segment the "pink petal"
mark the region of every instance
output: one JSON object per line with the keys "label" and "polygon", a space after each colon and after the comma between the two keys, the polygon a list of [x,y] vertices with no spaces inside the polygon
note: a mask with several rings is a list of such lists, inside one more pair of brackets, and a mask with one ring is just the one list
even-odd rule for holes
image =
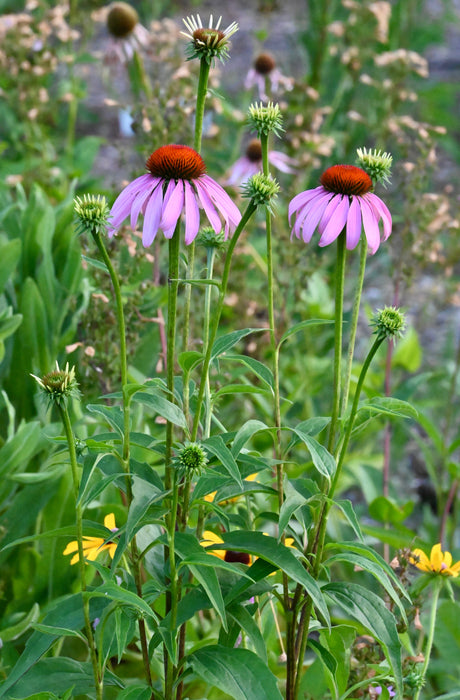
{"label": "pink petal", "polygon": [[120,219],[121,212],[126,211],[127,204],[128,206],[128,214],[131,207],[131,203],[140,191],[150,190],[155,186],[157,178],[153,178],[151,174],[145,174],[137,178],[124,188],[115,201],[111,209],[110,214],[112,218],[112,225],[115,220],[121,223],[127,215]]}
{"label": "pink petal", "polygon": [[332,195],[334,196],[330,199],[323,216],[318,226],[318,232],[322,235],[329,222],[330,219],[333,215],[337,206],[342,198],[342,195]]}
{"label": "pink petal", "polygon": [[340,235],[346,223],[349,209],[349,200],[348,196],[343,196],[339,198],[336,198],[338,201],[333,212],[330,217],[328,223],[324,229],[319,242],[319,246],[321,247],[331,244]]}
{"label": "pink petal", "polygon": [[320,192],[326,192],[325,188],[322,185],[314,189],[310,189],[302,192],[297,195],[290,201],[288,209],[289,222],[290,222],[293,212],[299,209]]}
{"label": "pink petal", "polygon": [[383,223],[384,230],[383,241],[386,241],[390,235],[392,230],[392,218],[390,212],[384,202],[378,197],[372,193],[367,193],[364,197],[379,214],[382,219]]}
{"label": "pink petal", "polygon": [[220,233],[222,226],[219,215],[216,211],[212,202],[205,188],[200,179],[197,178],[193,181],[200,201],[211,225],[216,233],[216,234]]}
{"label": "pink petal", "polygon": [[[322,210],[326,207],[331,197],[329,193],[320,192],[299,209],[296,215],[296,220],[293,231],[297,237],[300,237],[300,231],[303,227],[307,219],[320,203],[324,202],[324,207]],[[318,223],[319,219],[315,222]]]}
{"label": "pink petal", "polygon": [[130,225],[134,232],[136,227],[140,211],[142,210],[147,199],[151,193],[147,188],[145,191],[140,190],[132,202],[131,209]]}
{"label": "pink petal", "polygon": [[239,223],[241,219],[241,214],[238,208],[233,201],[221,186],[214,180],[206,175],[200,178],[201,182],[203,182],[211,199],[225,219],[228,220],[236,227]]}
{"label": "pink petal", "polygon": [[274,151],[269,151],[268,157],[271,164],[276,168],[282,172],[289,173],[296,173],[295,167],[291,167],[297,165],[297,162],[282,152]]}
{"label": "pink petal", "polygon": [[184,201],[184,181],[179,178],[167,202],[164,202],[163,207],[163,212],[160,224],[160,227],[165,233],[176,226],[178,220],[182,212]]}
{"label": "pink petal", "polygon": [[198,232],[200,221],[200,216],[198,204],[197,204],[194,191],[188,181],[184,181],[185,191],[185,243],[188,245],[195,239]]}
{"label": "pink petal", "polygon": [[318,224],[319,223],[328,204],[329,200],[328,196],[323,196],[320,200],[315,202],[302,228],[302,238],[305,243],[309,243]]}
{"label": "pink petal", "polygon": [[148,201],[145,209],[142,242],[144,247],[150,246],[156,236],[159,226],[162,212],[163,200],[163,186],[160,184],[151,195]]}
{"label": "pink petal", "polygon": [[360,202],[364,232],[368,242],[370,254],[374,254],[378,250],[380,243],[380,233],[378,223],[378,216],[367,200],[360,196]]}
{"label": "pink petal", "polygon": [[346,231],[346,246],[348,250],[353,250],[357,245],[360,239],[362,227],[361,216],[361,210],[359,205],[359,201],[357,197],[352,197],[352,201],[348,213]]}

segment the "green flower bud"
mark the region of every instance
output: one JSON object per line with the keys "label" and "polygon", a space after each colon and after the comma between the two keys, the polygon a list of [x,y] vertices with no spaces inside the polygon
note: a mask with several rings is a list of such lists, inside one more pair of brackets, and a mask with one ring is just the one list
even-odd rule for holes
{"label": "green flower bud", "polygon": [[106,231],[108,225],[108,221],[110,209],[104,196],[98,195],[93,195],[85,194],[82,198],[77,196],[74,200],[74,209],[77,219],[76,225],[78,235],[85,232],[93,235],[97,235]]}
{"label": "green flower bud", "polygon": [[223,233],[216,234],[212,227],[203,227],[199,232],[196,240],[198,245],[200,245],[206,248],[212,248],[221,249],[226,245],[225,237]]}
{"label": "green flower bud", "polygon": [[247,120],[250,129],[258,133],[259,138],[263,135],[267,136],[271,131],[277,135],[284,130],[282,126],[282,116],[280,110],[279,105],[269,101],[265,106],[262,102],[252,104],[249,108]]}
{"label": "green flower bud", "polygon": [[36,380],[40,387],[46,400],[52,405],[62,406],[68,398],[73,397],[78,398],[80,395],[75,375],[75,367],[70,368],[67,362],[65,369],[60,369],[56,361],[56,369],[40,378],[33,374],[30,375]]}
{"label": "green flower bud", "polygon": [[393,158],[389,153],[374,149],[370,149],[368,152],[365,147],[357,149],[357,161],[360,167],[368,173],[374,183],[379,182],[385,183],[390,181],[391,170]]}
{"label": "green flower bud", "polygon": [[276,197],[280,189],[278,182],[270,175],[265,175],[262,173],[257,173],[247,180],[242,187],[242,192],[244,197],[252,200],[257,206],[265,205],[271,212],[274,206]]}
{"label": "green flower bud", "polygon": [[177,453],[175,460],[175,462],[180,472],[186,477],[190,477],[195,473],[199,474],[208,462],[205,450],[199,443],[193,442],[186,442]]}
{"label": "green flower bud", "polygon": [[395,339],[403,335],[405,328],[405,317],[402,311],[394,307],[385,307],[385,308],[377,311],[371,323],[375,328],[374,334],[375,332],[380,340],[381,339],[390,338]]}

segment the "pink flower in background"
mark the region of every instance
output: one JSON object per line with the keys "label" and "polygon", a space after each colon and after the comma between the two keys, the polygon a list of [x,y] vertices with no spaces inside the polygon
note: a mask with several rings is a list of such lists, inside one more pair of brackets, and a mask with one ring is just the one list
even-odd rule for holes
{"label": "pink flower in background", "polygon": [[[308,244],[317,228],[320,235],[319,246],[326,246],[335,241],[344,229],[347,249],[352,250],[357,246],[363,228],[368,244],[370,253],[374,254],[379,248],[381,240],[385,241],[391,234],[392,226],[391,214],[382,200],[371,192],[373,183],[369,175],[362,169],[351,165],[336,165],[327,169],[320,178],[321,185],[317,188],[304,191],[292,199],[289,205],[289,221],[295,212],[295,223],[291,233]],[[383,224],[383,235],[378,226],[381,219]]]}
{"label": "pink flower in background", "polygon": [[275,59],[269,53],[261,53],[255,60],[253,66],[248,72],[245,81],[244,86],[247,90],[254,86],[258,88],[260,99],[265,102],[268,102],[270,98],[266,94],[268,82],[271,93],[278,93],[281,89],[289,91],[293,89],[294,79],[283,75],[276,65]]}
{"label": "pink flower in background", "polygon": [[147,29],[139,23],[139,19],[138,14],[134,7],[125,2],[116,2],[111,4],[108,8],[102,8],[107,11],[106,20],[107,29],[111,37],[110,45],[108,45],[104,59],[107,64],[126,63],[132,59],[136,51],[147,46],[150,41],[150,35]]}
{"label": "pink flower in background", "polygon": [[[262,171],[262,153],[260,141],[257,139],[252,139],[249,143],[246,149],[245,155],[238,159],[231,168],[229,176],[225,182],[229,185],[238,185],[242,184],[255,174]],[[268,160],[273,167],[285,173],[296,173],[295,168],[298,164],[296,160],[279,151],[269,151],[268,156]]]}
{"label": "pink flower in background", "polygon": [[111,238],[129,214],[131,227],[134,231],[140,212],[144,217],[142,242],[145,247],[151,245],[159,229],[163,230],[165,238],[171,238],[181,214],[185,211],[185,243],[189,244],[196,238],[200,224],[200,208],[202,208],[217,235],[222,228],[221,216],[225,227],[225,237],[236,228],[241,218],[239,210],[219,184],[206,174],[206,167],[202,158],[194,149],[183,145],[169,145],[161,147],[152,153],[145,165],[149,172],[137,178],[126,187],[117,198],[110,212],[110,228],[108,233]]}

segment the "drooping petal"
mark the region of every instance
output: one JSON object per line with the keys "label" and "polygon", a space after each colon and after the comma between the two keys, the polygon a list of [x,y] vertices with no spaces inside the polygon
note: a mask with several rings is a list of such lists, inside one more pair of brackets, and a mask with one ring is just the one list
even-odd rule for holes
{"label": "drooping petal", "polygon": [[151,190],[146,188],[145,190],[140,190],[137,194],[132,202],[131,208],[130,225],[134,232],[136,228],[138,217],[147,199],[151,195]]}
{"label": "drooping petal", "polygon": [[72,541],[67,544],[67,545],[64,551],[63,552],[64,556],[72,553],[76,551],[78,551],[78,542],[76,541]]}
{"label": "drooping petal", "polygon": [[122,191],[118,196],[113,205],[109,214],[110,224],[109,236],[113,236],[115,231],[129,214],[133,200],[140,191],[150,191],[155,185],[155,178],[150,174],[144,174],[133,181],[126,187]]}
{"label": "drooping petal", "polygon": [[390,213],[387,207],[383,201],[373,193],[368,193],[363,197],[370,202],[372,207],[378,212],[379,216],[378,218],[382,217],[384,232],[382,240],[386,241],[390,235],[392,230],[392,218]]}
{"label": "drooping petal", "polygon": [[307,217],[320,201],[325,200],[326,205],[330,198],[330,197],[323,192],[319,192],[315,196],[311,198],[297,210],[295,217],[295,221],[294,226],[292,232],[296,237],[300,238],[300,231],[304,224]]}
{"label": "drooping petal", "polygon": [[289,223],[291,220],[292,214],[299,209],[320,192],[326,192],[325,188],[322,186],[317,187],[317,188],[304,191],[295,196],[290,202],[288,207],[288,211]]}
{"label": "drooping petal", "polygon": [[211,199],[225,219],[229,221],[235,228],[238,225],[241,219],[241,214],[238,208],[233,201],[221,186],[214,180],[205,174],[200,179],[204,184]]}
{"label": "drooping petal", "polygon": [[328,223],[323,231],[319,242],[319,246],[322,247],[326,246],[333,242],[340,234],[344,228],[347,221],[349,206],[349,200],[348,196],[337,198],[337,203],[333,212],[330,216]]}
{"label": "drooping petal", "polygon": [[295,173],[297,170],[293,166],[297,165],[297,161],[296,161],[285,154],[285,153],[277,151],[269,151],[268,156],[269,162],[276,168],[282,172],[289,173]]}
{"label": "drooping petal", "polygon": [[220,233],[222,226],[220,218],[207,192],[200,179],[196,179],[193,183],[194,184],[200,201],[211,225],[216,233],[216,234]]}
{"label": "drooping petal", "polygon": [[148,201],[145,209],[142,242],[144,247],[150,246],[154,239],[157,233],[162,213],[163,203],[163,186],[159,185],[151,195]]}
{"label": "drooping petal", "polygon": [[363,226],[365,235],[367,239],[369,247],[369,251],[372,255],[378,250],[380,243],[380,233],[378,223],[378,219],[373,209],[367,200],[362,197],[359,197],[359,201],[361,208]]}
{"label": "drooping petal", "polygon": [[431,569],[430,561],[428,557],[423,550],[417,548],[413,550],[411,558],[411,562],[420,569],[424,571],[429,572],[433,569]]}
{"label": "drooping petal", "polygon": [[303,224],[302,231],[302,238],[305,243],[309,243],[313,235],[315,230],[320,222],[329,202],[329,197],[323,194],[319,200],[315,199],[311,209]]}
{"label": "drooping petal", "polygon": [[360,239],[362,226],[361,215],[361,211],[357,197],[352,197],[352,201],[348,213],[346,229],[346,246],[348,250],[353,250],[357,245]]}
{"label": "drooping petal", "polygon": [[185,241],[186,245],[190,244],[195,239],[198,232],[200,221],[200,216],[198,204],[197,204],[194,191],[188,181],[184,181],[185,191]]}
{"label": "drooping petal", "polygon": [[160,223],[160,227],[163,231],[167,231],[176,227],[177,222],[181,215],[184,202],[184,180],[178,180],[170,196],[168,201],[163,203],[163,214]]}
{"label": "drooping petal", "polygon": [[114,513],[110,513],[105,516],[104,521],[104,526],[108,529],[112,531],[116,531],[117,530],[116,526],[115,517]]}
{"label": "drooping petal", "polygon": [[457,561],[454,565],[450,566],[450,571],[452,576],[456,577],[459,575],[460,571],[460,560],[458,563]]}

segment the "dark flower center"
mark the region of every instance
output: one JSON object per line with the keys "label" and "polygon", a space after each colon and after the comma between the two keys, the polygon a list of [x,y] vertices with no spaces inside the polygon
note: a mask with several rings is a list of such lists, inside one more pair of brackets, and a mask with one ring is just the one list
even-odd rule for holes
{"label": "dark flower center", "polygon": [[138,22],[138,14],[136,10],[128,4],[124,2],[120,2],[112,5],[107,16],[107,28],[112,35],[117,38],[122,38],[128,36],[133,30]]}
{"label": "dark flower center", "polygon": [[195,150],[190,147],[183,145],[173,145],[162,146],[151,154],[146,163],[147,170],[155,177],[160,177],[166,180],[192,180],[197,178],[206,173],[206,167],[202,158]]}
{"label": "dark flower center", "polygon": [[246,157],[252,162],[257,162],[262,160],[262,151],[260,141],[257,139],[252,139],[249,143],[246,150]]}
{"label": "dark flower center", "polygon": [[193,32],[193,36],[194,40],[204,44],[208,46],[214,47],[220,44],[225,38],[225,33],[219,30],[210,28],[198,28]]}
{"label": "dark flower center", "polygon": [[276,64],[274,58],[270,54],[266,53],[261,53],[256,59],[254,63],[254,67],[257,72],[262,75],[267,75],[275,68]]}
{"label": "dark flower center", "polygon": [[233,550],[227,550],[225,554],[224,561],[232,563],[242,563],[248,565],[250,564],[250,556],[248,553],[232,551]]}
{"label": "dark flower center", "polygon": [[358,167],[350,165],[335,165],[327,169],[320,177],[320,181],[324,188],[329,191],[337,194],[350,195],[363,195],[368,192],[374,187],[371,178],[365,171]]}

